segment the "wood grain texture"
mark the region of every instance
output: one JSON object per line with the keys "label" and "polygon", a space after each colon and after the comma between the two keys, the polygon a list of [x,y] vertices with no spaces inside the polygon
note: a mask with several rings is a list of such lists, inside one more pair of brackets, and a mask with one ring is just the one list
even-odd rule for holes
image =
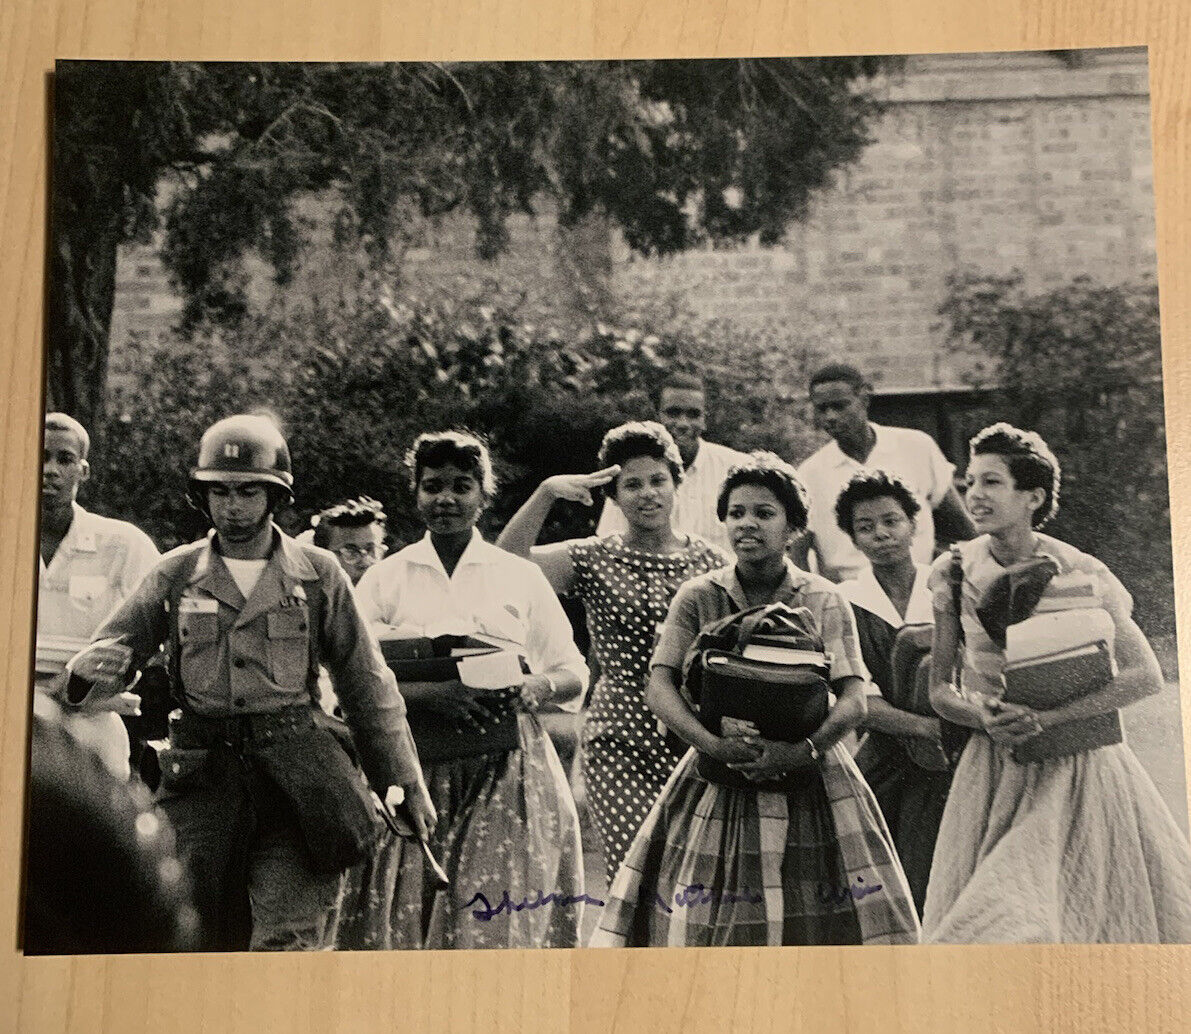
{"label": "wood grain texture", "polygon": [[1141,44],[1150,46],[1163,339],[1181,641],[1188,657],[1191,507],[1177,505],[1191,495],[1191,229],[1188,152],[1191,145],[1191,4],[1183,0],[822,0],[608,0],[601,2],[465,0],[0,0],[0,580],[0,1031],[234,1034],[349,1031],[536,1032],[766,1032],[796,1030],[932,1034],[1025,1031],[1185,1031],[1191,1018],[1191,948],[913,948],[435,953],[367,955],[24,959],[15,950],[31,642],[45,253],[47,76],[55,57],[239,59],[439,59],[893,53]]}

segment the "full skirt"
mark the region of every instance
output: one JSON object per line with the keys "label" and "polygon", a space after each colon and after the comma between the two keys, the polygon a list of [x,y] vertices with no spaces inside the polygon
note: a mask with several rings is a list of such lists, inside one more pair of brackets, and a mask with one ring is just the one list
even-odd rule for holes
{"label": "full skirt", "polygon": [[1191,941],[1191,849],[1140,762],[1124,743],[1056,759],[1021,765],[985,735],[973,735],[959,761],[940,828],[924,913],[924,940],[939,943],[1183,943]]}
{"label": "full skirt", "polygon": [[851,758],[838,744],[798,788],[780,792],[730,788],[712,783],[697,774],[697,752],[690,751],[672,775],[638,833],[612,885],[592,946],[660,946],[898,943],[915,943],[919,926],[909,891],[876,802]]}
{"label": "full skirt", "polygon": [[553,745],[535,716],[520,715],[518,750],[428,765],[423,772],[439,818],[430,845],[450,879],[450,887],[439,891],[428,881],[419,845],[384,832],[370,860],[349,874],[336,948],[512,948],[577,946],[583,907],[584,877],[578,818],[567,780]]}

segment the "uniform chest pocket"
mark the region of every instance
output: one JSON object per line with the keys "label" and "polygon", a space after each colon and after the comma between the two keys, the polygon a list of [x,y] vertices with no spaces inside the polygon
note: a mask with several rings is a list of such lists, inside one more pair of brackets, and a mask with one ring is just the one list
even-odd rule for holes
{"label": "uniform chest pocket", "polygon": [[218,637],[218,614],[213,612],[182,612],[178,619],[179,635],[184,654],[188,648],[216,641]]}
{"label": "uniform chest pocket", "polygon": [[268,613],[266,617],[267,647],[270,675],[275,683],[285,688],[296,689],[304,685],[309,667],[309,614],[306,606],[296,606]]}
{"label": "uniform chest pocket", "polygon": [[215,611],[190,611],[183,609],[178,615],[179,671],[183,685],[194,690],[207,684],[215,673],[219,638],[218,615]]}

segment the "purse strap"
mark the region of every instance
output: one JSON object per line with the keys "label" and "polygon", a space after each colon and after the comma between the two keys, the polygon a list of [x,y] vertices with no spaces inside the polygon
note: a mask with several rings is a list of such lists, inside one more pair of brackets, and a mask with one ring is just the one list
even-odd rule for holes
{"label": "purse strap", "polygon": [[[970,736],[972,730],[962,725],[958,725],[940,717],[940,725],[942,745],[950,769],[954,770]],[[962,620],[962,589],[964,578],[962,555],[958,544],[951,545],[949,572],[958,632],[958,643],[962,649],[965,641]],[[956,666],[962,663],[957,655]]]}
{"label": "purse strap", "polygon": [[951,584],[953,601],[958,629],[959,642],[964,643],[964,634],[962,622],[962,588],[964,579],[962,555],[958,544],[954,543],[950,548],[950,556],[949,579]]}

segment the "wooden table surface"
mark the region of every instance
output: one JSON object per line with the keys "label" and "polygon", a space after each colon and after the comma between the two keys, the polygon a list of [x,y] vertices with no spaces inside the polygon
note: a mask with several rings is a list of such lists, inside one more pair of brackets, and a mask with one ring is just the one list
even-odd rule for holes
{"label": "wooden table surface", "polygon": [[[1191,949],[1150,947],[876,948],[356,954],[285,957],[244,956],[24,958],[15,950],[31,642],[46,227],[47,76],[56,57],[234,59],[394,59],[571,58],[919,52],[1150,45],[1161,300],[1177,576],[1188,571],[1191,510],[1177,507],[1191,492],[1187,445],[1191,442],[1191,261],[1188,176],[1191,141],[1191,1],[1171,0],[635,0],[577,3],[566,0],[342,0],[320,3],[267,0],[0,0],[0,441],[0,679],[0,1031],[235,1034],[242,1032],[569,1032],[610,1031],[688,1034],[798,1030],[896,1034],[1191,1030]],[[1182,640],[1191,644],[1186,591],[1179,591]]]}

